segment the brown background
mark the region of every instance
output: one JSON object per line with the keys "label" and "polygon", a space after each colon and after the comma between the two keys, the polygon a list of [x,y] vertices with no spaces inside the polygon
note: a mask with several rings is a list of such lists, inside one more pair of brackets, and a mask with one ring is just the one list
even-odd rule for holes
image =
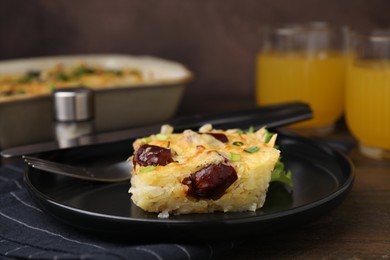
{"label": "brown background", "polygon": [[[334,25],[347,25],[357,30],[368,30],[372,28],[390,27],[390,0],[301,0],[297,1],[281,0],[105,0],[36,0],[32,1],[20,0],[0,0],[0,60],[36,56],[64,54],[103,53],[144,54],[152,55],[181,62],[188,66],[195,73],[195,78],[187,90],[183,104],[199,102],[196,98],[207,93],[208,97],[214,97],[215,102],[229,102],[233,104],[235,99],[246,99],[250,102],[254,102],[253,94],[254,88],[254,59],[260,43],[259,33],[262,26],[295,22],[316,21],[327,21]],[[225,96],[235,96],[230,100]]]}

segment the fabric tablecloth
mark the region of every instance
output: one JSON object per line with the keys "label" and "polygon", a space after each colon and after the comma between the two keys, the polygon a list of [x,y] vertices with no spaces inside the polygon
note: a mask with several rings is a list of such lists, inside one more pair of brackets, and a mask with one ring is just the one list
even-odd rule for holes
{"label": "fabric tablecloth", "polygon": [[222,256],[237,246],[239,242],[227,241],[221,241],[210,243],[167,243],[163,242],[150,244],[138,243],[130,243],[115,241],[72,228],[62,223],[48,215],[35,205],[23,182],[24,168],[24,162],[0,165],[0,257],[6,259],[193,259],[211,259]]}

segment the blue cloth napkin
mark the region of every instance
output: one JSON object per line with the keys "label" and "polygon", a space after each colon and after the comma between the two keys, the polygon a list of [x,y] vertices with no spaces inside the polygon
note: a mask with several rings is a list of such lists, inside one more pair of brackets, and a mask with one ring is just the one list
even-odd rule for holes
{"label": "blue cloth napkin", "polygon": [[24,163],[0,165],[0,257],[14,259],[159,259],[210,259],[219,257],[237,246],[238,243],[230,241],[219,241],[211,243],[177,243],[173,244],[164,242],[149,244],[139,244],[116,241],[112,241],[108,239],[77,230],[59,222],[46,214],[34,204],[30,195],[24,186],[23,180],[24,168]]}

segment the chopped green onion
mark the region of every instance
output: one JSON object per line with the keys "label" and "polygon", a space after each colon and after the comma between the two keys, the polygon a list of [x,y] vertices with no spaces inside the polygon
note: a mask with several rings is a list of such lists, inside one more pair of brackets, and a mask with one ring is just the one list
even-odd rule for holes
{"label": "chopped green onion", "polygon": [[233,153],[231,153],[230,156],[230,160],[233,161],[240,161],[241,159],[241,155]]}
{"label": "chopped green onion", "polygon": [[245,134],[245,131],[241,129],[237,129],[237,131],[236,129],[237,133],[241,134]]}
{"label": "chopped green onion", "polygon": [[162,140],[163,141],[168,139],[170,137],[168,135],[164,134],[157,134],[156,137],[158,140]]}
{"label": "chopped green onion", "polygon": [[255,146],[253,146],[251,147],[244,150],[244,151],[248,153],[253,153],[259,151],[259,147]]}
{"label": "chopped green onion", "polygon": [[152,141],[152,138],[148,137],[144,138],[141,139],[141,140],[146,143],[148,143]]}
{"label": "chopped green onion", "polygon": [[239,134],[254,133],[255,131],[254,127],[252,126],[246,131],[245,131],[241,129],[237,129],[237,131]]}
{"label": "chopped green onion", "polygon": [[236,146],[242,146],[244,143],[240,141],[234,141],[232,144]]}
{"label": "chopped green onion", "polygon": [[274,133],[269,132],[267,129],[265,129],[266,133],[264,142],[267,143],[268,143],[274,134]]}
{"label": "chopped green onion", "polygon": [[140,172],[143,173],[149,172],[154,170],[156,167],[156,166],[149,165],[147,166],[146,166],[140,169]]}

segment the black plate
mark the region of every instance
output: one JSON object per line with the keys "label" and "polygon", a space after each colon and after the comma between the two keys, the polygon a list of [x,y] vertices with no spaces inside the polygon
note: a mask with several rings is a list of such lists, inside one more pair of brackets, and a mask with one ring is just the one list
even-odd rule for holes
{"label": "black plate", "polygon": [[[270,185],[264,207],[254,212],[228,213],[193,214],[176,216],[172,215],[167,219],[158,219],[157,214],[145,212],[133,204],[128,193],[129,183],[104,184],[72,179],[68,177],[59,176],[29,167],[26,168],[25,179],[28,189],[39,206],[43,208],[47,213],[68,224],[87,230],[107,234],[119,235],[140,240],[153,238],[166,240],[177,239],[230,239],[244,236],[256,235],[289,227],[293,227],[305,223],[323,215],[343,201],[351,188],[354,178],[353,166],[348,158],[326,146],[319,145],[307,139],[286,133],[279,133],[278,142],[286,168],[291,169],[293,173],[294,189],[291,193],[282,185],[274,182]],[[76,148],[40,154],[41,157],[72,164],[89,165],[96,166],[110,162],[126,160],[132,154],[131,141],[113,143]]]}

